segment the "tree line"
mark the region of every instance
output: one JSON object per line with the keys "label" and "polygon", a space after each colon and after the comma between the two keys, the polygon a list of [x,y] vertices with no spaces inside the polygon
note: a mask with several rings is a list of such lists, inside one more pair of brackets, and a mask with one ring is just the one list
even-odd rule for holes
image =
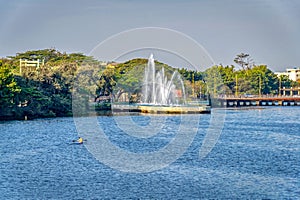
{"label": "tree line", "polygon": [[[87,107],[89,102],[101,103],[101,99],[113,99],[116,101],[121,101],[121,97],[125,95],[128,102],[139,102],[141,98],[142,83],[144,74],[144,70],[147,65],[147,59],[135,59],[122,63],[104,63],[96,60],[92,57],[79,53],[62,53],[54,49],[39,50],[29,51],[5,58],[0,59],[0,119],[23,119],[25,115],[30,118],[43,117],[72,116],[72,93],[75,89],[88,94]],[[177,69],[181,75],[185,86],[188,100],[193,100],[207,97],[209,93],[212,96],[224,95],[263,94],[278,94],[279,86],[284,87],[299,86],[299,83],[292,81],[285,76],[278,77],[265,65],[257,65],[251,64],[246,54],[239,58],[235,59],[236,63],[243,67],[216,65],[202,72],[191,70],[185,68]],[[39,59],[45,61],[38,67],[20,69],[20,59],[35,60]],[[167,76],[170,76],[175,69],[165,64],[155,61],[158,69],[164,67]],[[74,88],[74,82],[80,83],[78,87]]]}
{"label": "tree line", "polygon": [[[91,65],[96,65],[99,63],[92,58],[79,53],[68,54],[66,53],[62,53],[54,49],[43,49],[45,50],[28,51],[24,53],[19,53],[11,57],[0,59],[0,119],[21,119],[25,116],[32,117],[44,117],[67,116],[72,115],[72,96],[71,92],[73,82],[78,66],[87,63]],[[30,67],[20,70],[20,59],[29,60],[43,59],[45,64],[33,69]]]}

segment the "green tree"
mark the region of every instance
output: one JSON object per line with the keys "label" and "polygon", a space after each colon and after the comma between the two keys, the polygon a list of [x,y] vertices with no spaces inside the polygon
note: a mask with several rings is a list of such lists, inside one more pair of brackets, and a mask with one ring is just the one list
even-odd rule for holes
{"label": "green tree", "polygon": [[248,54],[243,53],[239,54],[235,57],[234,62],[241,66],[243,70],[244,69],[250,69],[252,67],[253,63],[253,61],[249,54]]}
{"label": "green tree", "polygon": [[205,74],[204,79],[206,83],[208,88],[208,92],[214,97],[217,97],[217,95],[225,94],[227,89],[228,89],[228,86],[224,85],[224,81],[222,78],[222,74],[221,72],[223,67],[221,66],[213,66],[205,71]]}
{"label": "green tree", "polygon": [[1,113],[5,112],[5,109],[14,105],[15,100],[14,99],[17,93],[18,93],[22,90],[21,89],[17,84],[14,77],[8,64],[4,63],[3,64],[3,60],[0,60],[0,103]]}

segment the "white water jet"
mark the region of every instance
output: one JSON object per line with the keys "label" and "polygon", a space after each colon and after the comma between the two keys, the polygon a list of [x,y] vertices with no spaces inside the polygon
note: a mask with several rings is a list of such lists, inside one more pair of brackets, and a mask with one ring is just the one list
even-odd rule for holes
{"label": "white water jet", "polygon": [[144,81],[143,96],[143,103],[158,105],[174,105],[185,104],[185,90],[183,82],[179,73],[176,70],[172,75],[170,81],[166,75],[163,67],[160,71],[156,71],[156,69],[154,61],[153,54],[151,54],[148,60],[147,68],[146,66],[145,71]]}

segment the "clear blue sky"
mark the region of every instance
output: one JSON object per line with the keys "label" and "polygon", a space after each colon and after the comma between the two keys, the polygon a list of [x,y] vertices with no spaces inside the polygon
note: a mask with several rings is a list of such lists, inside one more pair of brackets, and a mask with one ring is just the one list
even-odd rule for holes
{"label": "clear blue sky", "polygon": [[235,0],[201,0],[197,1],[161,0],[142,1],[136,0],[114,0],[110,1],[90,0],[0,0],[0,56],[4,57],[28,50],[54,47],[60,51],[89,53],[97,44],[109,37],[122,31],[134,28],[147,27],[161,27],[173,29],[187,34],[201,44],[210,54],[217,64],[222,63],[222,65],[233,64],[234,56],[242,52],[250,54],[256,64],[266,64],[275,71],[282,70],[288,67],[300,67],[300,1],[296,0]]}

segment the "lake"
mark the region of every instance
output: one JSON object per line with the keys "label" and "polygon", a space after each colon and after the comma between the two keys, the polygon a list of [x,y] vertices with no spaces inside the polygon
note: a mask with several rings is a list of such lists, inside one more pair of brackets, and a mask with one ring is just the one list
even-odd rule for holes
{"label": "lake", "polygon": [[[77,139],[78,135],[73,118],[62,118],[40,119],[24,121],[10,121],[0,122],[0,153],[0,187],[1,199],[117,199],[238,199],[300,199],[300,107],[268,107],[264,109],[231,109],[227,110],[220,136],[212,150],[203,158],[199,158],[199,150],[210,126],[211,114],[201,115],[196,133],[188,147],[178,159],[166,166],[149,172],[125,172],[115,169],[95,158],[88,145],[74,145],[71,140]],[[123,121],[126,127],[126,116],[101,116],[97,117],[98,122],[102,127],[110,141],[121,149],[139,154],[147,152],[154,152],[164,148],[176,135],[181,120],[188,116],[149,116],[138,115],[130,117],[138,126],[147,126],[154,118],[164,122],[157,135],[139,138],[126,134],[130,128],[124,132],[117,122]],[[89,139],[86,144],[93,143]],[[218,112],[222,110],[214,110]]]}

